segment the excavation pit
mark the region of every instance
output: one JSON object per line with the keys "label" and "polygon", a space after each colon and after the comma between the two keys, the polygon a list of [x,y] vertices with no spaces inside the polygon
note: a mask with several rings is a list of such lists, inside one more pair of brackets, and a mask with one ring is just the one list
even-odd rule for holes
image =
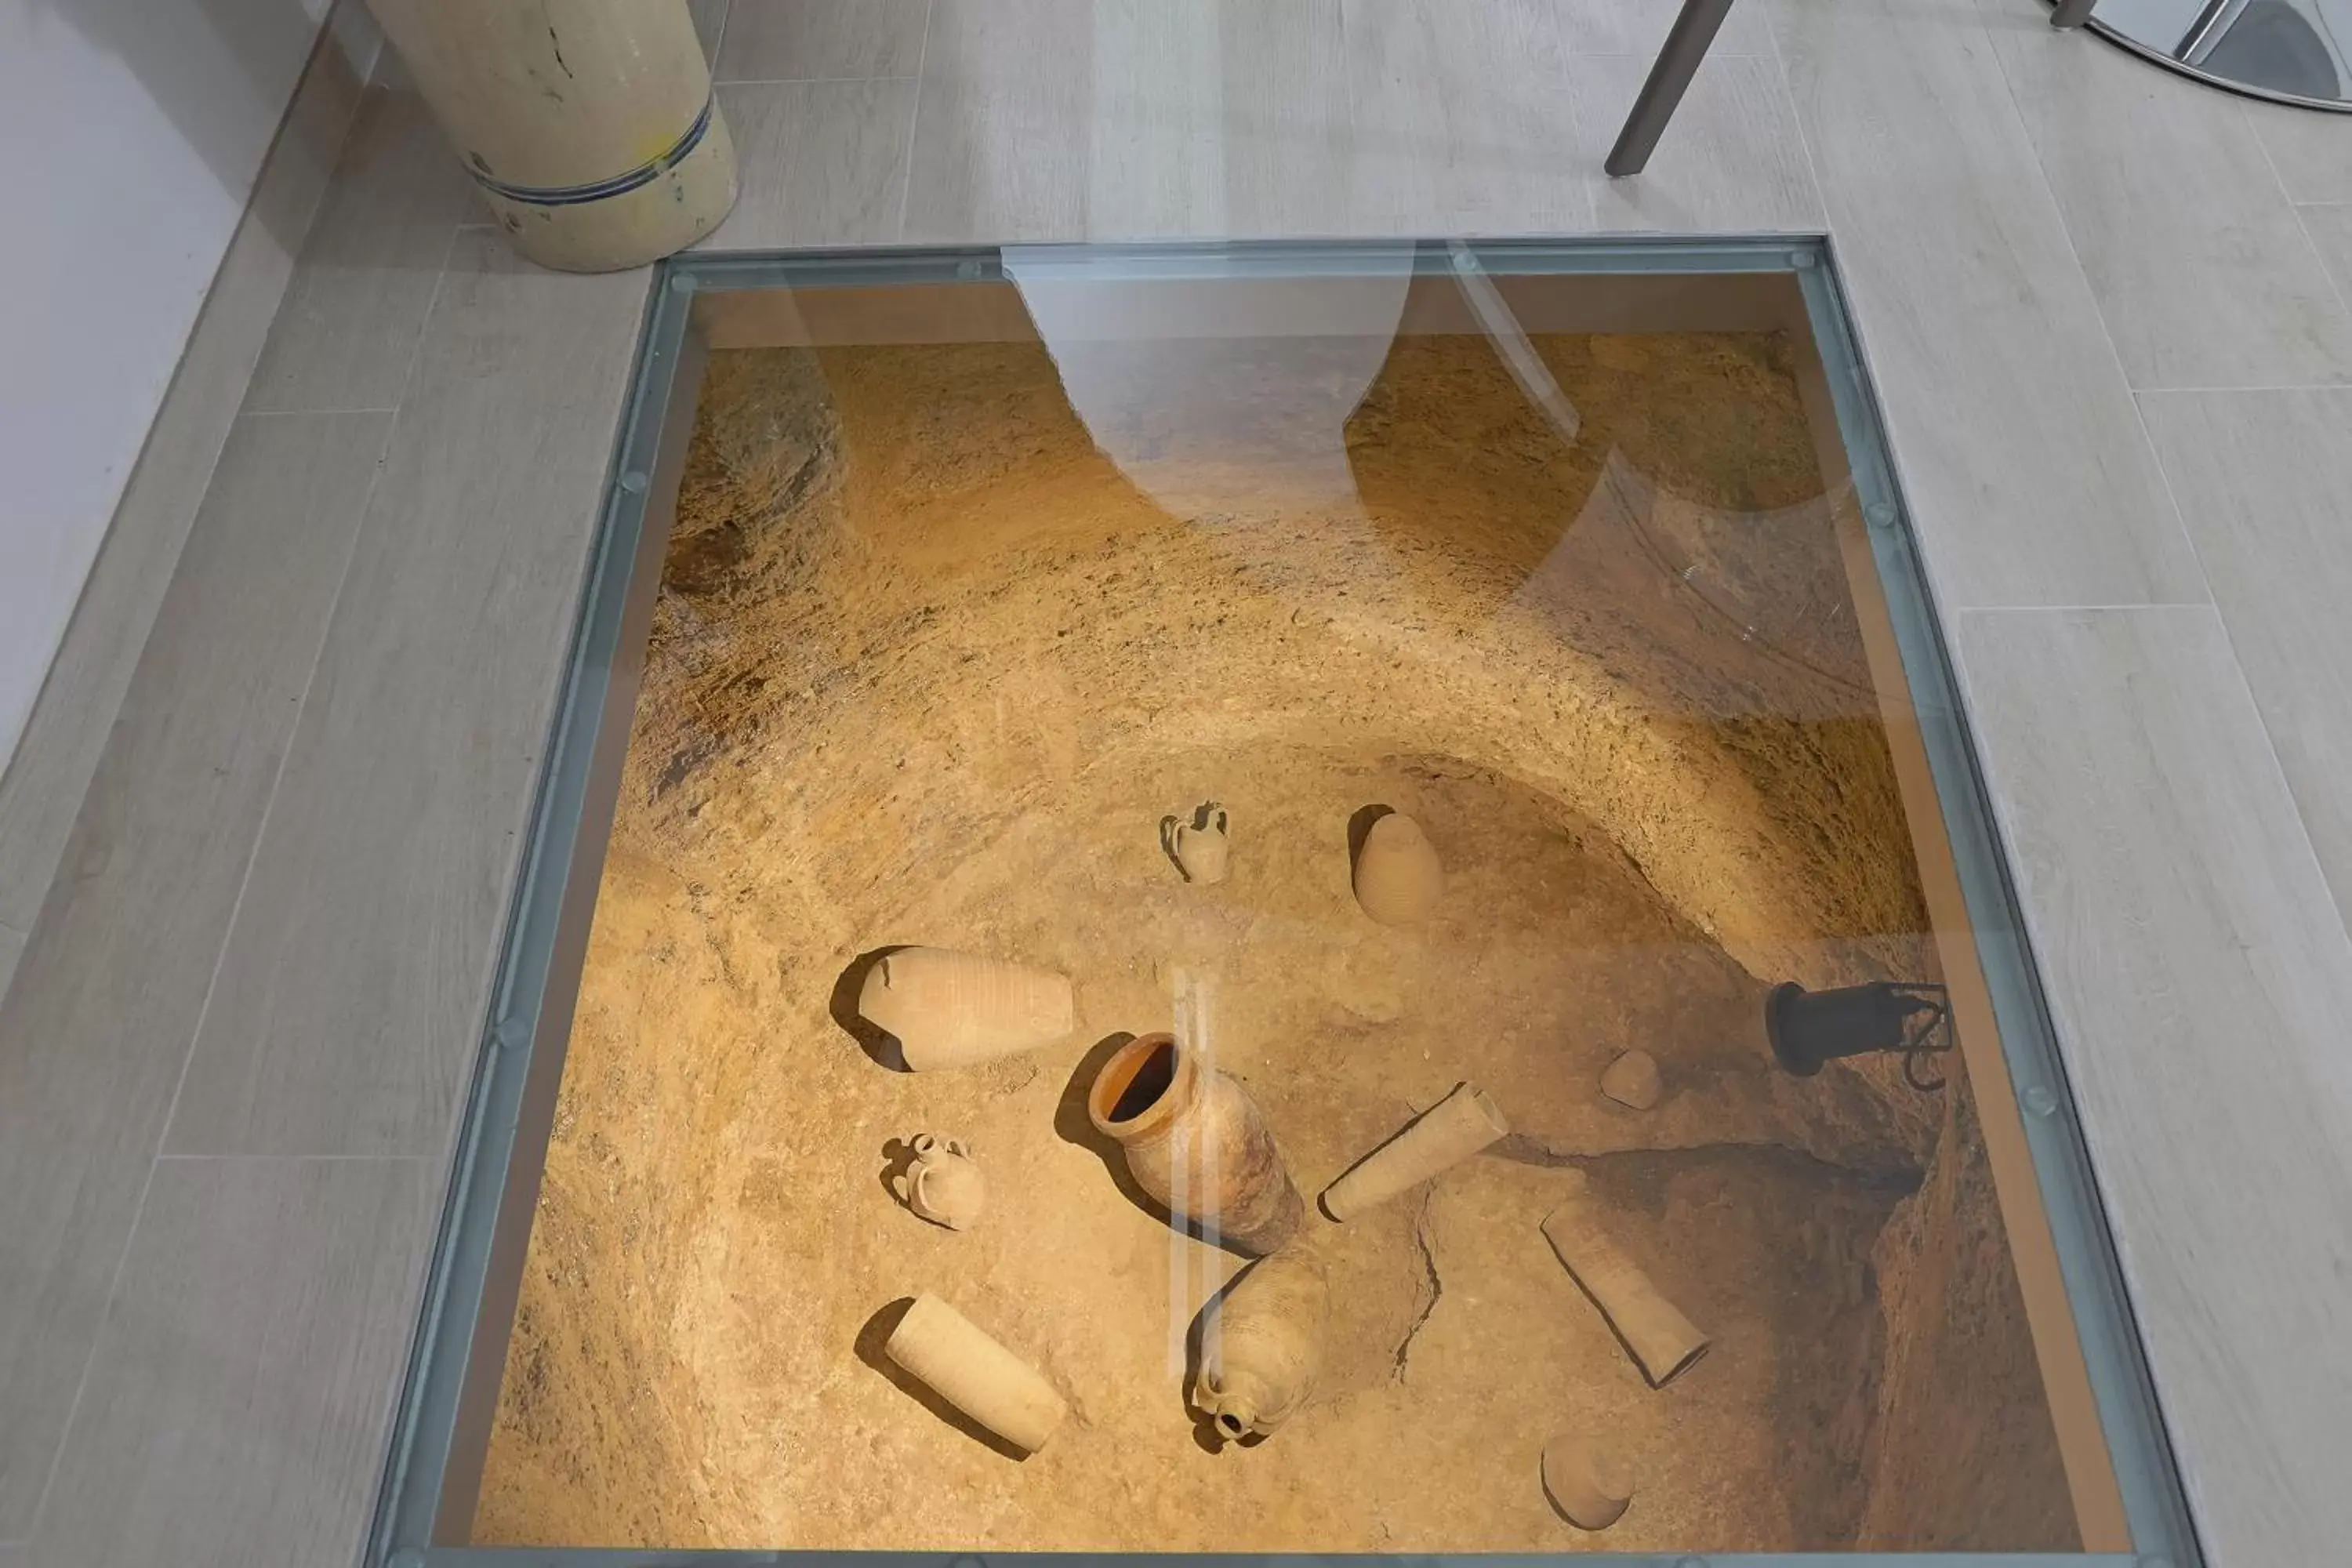
{"label": "excavation pit", "polygon": [[[470,1530],[476,1544],[855,1550],[1375,1552],[2074,1550],[2112,1542],[2120,1507],[1972,939],[1893,619],[1800,289],[1789,275],[1643,280],[1451,271],[1414,262],[1391,275],[1174,285],[1055,273],[708,300],[697,328],[709,343],[659,577]],[[1270,1435],[1199,1405],[1204,1335],[1250,1259],[1141,1188],[1113,1131],[1161,1114],[1190,1072],[1229,1077],[1261,1114],[1307,1206],[1297,1237],[1329,1280],[1313,1394]],[[1074,1026],[1047,1042],[936,1069],[858,1008],[878,963],[919,947],[999,959],[1070,980]],[[888,1355],[907,1300],[944,1300],[1053,1387],[1067,1415],[1031,1453]],[[1796,1075],[1775,1061],[1768,999],[1892,983],[1946,1009],[1913,1037]],[[1508,1133],[1340,1224],[1315,1195],[1465,1082],[1487,1092]],[[1548,1245],[1544,1221],[1570,1199],[1706,1341],[1654,1384],[1611,1293]],[[1597,1531],[1570,1524],[1544,1481],[1548,1440],[1584,1437],[1633,1479],[1631,1505]],[[1409,822],[1438,871],[1392,920],[1359,871],[1390,816]],[[948,1139],[971,1152],[987,1198],[965,1229],[925,1219],[905,1194]],[[1656,1101],[1637,1110],[1600,1087],[1628,1051],[1655,1059]]]}

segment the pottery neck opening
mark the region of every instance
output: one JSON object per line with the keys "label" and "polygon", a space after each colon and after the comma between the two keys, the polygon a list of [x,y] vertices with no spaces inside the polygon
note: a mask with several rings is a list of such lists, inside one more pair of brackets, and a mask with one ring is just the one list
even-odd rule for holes
{"label": "pottery neck opening", "polygon": [[1200,1384],[1202,1397],[1197,1401],[1221,1437],[1230,1441],[1247,1436],[1255,1431],[1263,1405],[1264,1387],[1248,1373],[1236,1371],[1221,1380],[1213,1371],[1204,1371]]}
{"label": "pottery neck opening", "polygon": [[1158,1033],[1137,1037],[1117,1051],[1099,1071],[1088,1096],[1089,1115],[1097,1130],[1124,1142],[1160,1131],[1177,1116],[1192,1098],[1195,1076],[1193,1063],[1171,1033]]}

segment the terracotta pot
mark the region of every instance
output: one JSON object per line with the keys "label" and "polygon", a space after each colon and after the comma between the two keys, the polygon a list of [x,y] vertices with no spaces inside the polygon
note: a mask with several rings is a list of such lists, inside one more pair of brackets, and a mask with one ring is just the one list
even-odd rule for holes
{"label": "terracotta pot", "polygon": [[1645,1110],[1654,1108],[1663,1094],[1663,1081],[1658,1064],[1648,1053],[1637,1049],[1624,1052],[1612,1060],[1601,1076],[1600,1088],[1607,1098],[1628,1108]]}
{"label": "terracotta pot", "polygon": [[1588,1199],[1580,1192],[1547,1216],[1541,1228],[1561,1262],[1605,1317],[1654,1387],[1663,1387],[1704,1355],[1711,1342],[1651,1282],[1644,1270],[1622,1250]]}
{"label": "terracotta pot", "polygon": [[1433,913],[1444,891],[1444,870],[1439,857],[1416,821],[1402,814],[1391,812],[1373,821],[1362,843],[1352,868],[1352,886],[1359,903],[1371,918],[1388,926],[1421,924]]}
{"label": "terracotta pot", "polygon": [[600,272],[642,265],[683,248],[718,226],[738,194],[733,149],[714,99],[708,66],[686,5],[668,0],[372,0],[372,7],[493,215],[521,253],[548,268]]}
{"label": "terracotta pot", "polygon": [[1192,1400],[1228,1439],[1270,1433],[1297,1412],[1311,1395],[1321,1366],[1330,1305],[1326,1274],[1320,1258],[1304,1246],[1294,1244],[1250,1266],[1203,1313],[1201,1369]]}
{"label": "terracotta pot", "polygon": [[1066,1405],[1058,1391],[1036,1371],[942,1300],[927,1293],[917,1297],[884,1347],[891,1359],[977,1423],[1022,1449],[1033,1452],[1044,1447],[1066,1414]]}
{"label": "terracotta pot", "polygon": [[1333,1220],[1343,1221],[1438,1174],[1475,1154],[1507,1133],[1508,1124],[1490,1095],[1467,1082],[1459,1085],[1443,1100],[1355,1164],[1325,1190],[1320,1200],[1324,1210]]}
{"label": "terracotta pot", "polygon": [[1206,1238],[1254,1257],[1271,1253],[1291,1238],[1302,1222],[1305,1206],[1269,1129],[1246,1090],[1223,1071],[1205,1068],[1170,1034],[1138,1037],[1107,1060],[1088,1091],[1087,1107],[1094,1127],[1118,1142],[1137,1184],[1179,1222],[1199,1226]]}
{"label": "terracotta pot", "polygon": [[876,963],[864,980],[858,1001],[859,1016],[898,1039],[906,1067],[916,1071],[961,1067],[1050,1044],[1068,1035],[1075,1026],[1075,1002],[1070,980],[1058,973],[941,948],[910,947],[889,952]]}
{"label": "terracotta pot", "polygon": [[908,1144],[916,1159],[908,1171],[892,1178],[892,1189],[912,1213],[951,1230],[966,1230],[975,1224],[985,1205],[987,1190],[986,1177],[961,1141],[941,1139],[929,1133],[916,1136]]}
{"label": "terracotta pot", "polygon": [[1635,1487],[1632,1467],[1613,1447],[1576,1434],[1563,1434],[1547,1441],[1540,1458],[1544,1489],[1560,1515],[1581,1530],[1603,1531],[1623,1515]]}

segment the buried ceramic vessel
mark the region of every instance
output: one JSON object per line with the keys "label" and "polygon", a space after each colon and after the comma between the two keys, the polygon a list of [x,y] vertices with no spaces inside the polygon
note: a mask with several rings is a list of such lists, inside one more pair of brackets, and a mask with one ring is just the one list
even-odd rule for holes
{"label": "buried ceramic vessel", "polygon": [[1043,1448],[1066,1415],[1066,1404],[1057,1390],[1038,1372],[944,1301],[928,1293],[917,1297],[884,1345],[891,1360],[936,1392],[963,1414],[1009,1443],[1029,1453]]}
{"label": "buried ceramic vessel", "polygon": [[1069,978],[1057,973],[976,954],[933,947],[907,947],[882,955],[866,976],[857,1003],[860,1016],[897,1038],[907,1068],[922,1071],[969,1065],[1048,1045],[1067,1036],[1075,1026],[1074,994]]}
{"label": "buried ceramic vessel", "polygon": [[1252,1256],[1268,1255],[1291,1238],[1302,1222],[1305,1206],[1262,1113],[1240,1084],[1181,1046],[1171,1033],[1139,1036],[1120,1048],[1102,1066],[1087,1093],[1087,1110],[1095,1129],[1116,1141],[1137,1184],[1179,1224],[1197,1226],[1204,1238]]}
{"label": "buried ceramic vessel", "polygon": [[1269,1434],[1297,1413],[1311,1395],[1321,1367],[1329,1312],[1328,1287],[1322,1261],[1308,1247],[1294,1244],[1252,1265],[1215,1300],[1203,1310],[1201,1367],[1192,1400],[1226,1439]]}
{"label": "buried ceramic vessel", "polygon": [[1541,1228],[1560,1261],[1608,1321],[1654,1387],[1664,1387],[1704,1355],[1711,1342],[1656,1287],[1611,1235],[1602,1217],[1584,1192],[1581,1173],[1578,1177],[1572,1195],[1543,1221]]}
{"label": "buried ceramic vessel", "polygon": [[1212,801],[1198,806],[1189,820],[1174,816],[1164,818],[1161,826],[1162,847],[1190,883],[1207,885],[1224,881],[1230,867],[1229,815],[1222,804]]}
{"label": "buried ceramic vessel", "polygon": [[1323,1209],[1332,1219],[1342,1222],[1436,1175],[1472,1156],[1508,1133],[1508,1123],[1487,1092],[1465,1081],[1440,1102],[1359,1162],[1328,1187],[1320,1197]]}
{"label": "buried ceramic vessel", "polygon": [[1662,1076],[1656,1061],[1647,1053],[1637,1049],[1626,1051],[1612,1061],[1600,1077],[1600,1089],[1608,1099],[1631,1109],[1647,1110],[1658,1104],[1663,1089]]}
{"label": "buried ceramic vessel", "polygon": [[1546,1442],[1540,1459],[1544,1489],[1560,1515],[1581,1530],[1597,1531],[1612,1526],[1624,1512],[1634,1492],[1633,1467],[1612,1445],[1575,1434],[1561,1434]]}
{"label": "buried ceramic vessel", "polygon": [[1436,852],[1416,820],[1391,811],[1372,823],[1358,852],[1352,870],[1352,888],[1359,902],[1368,915],[1385,925],[1402,926],[1423,923],[1433,913],[1444,890],[1444,869]]}
{"label": "buried ceramic vessel", "polygon": [[961,1140],[942,1139],[928,1133],[916,1136],[908,1144],[915,1160],[908,1170],[891,1177],[892,1190],[909,1210],[925,1219],[952,1230],[966,1230],[975,1224],[986,1204],[987,1178]]}

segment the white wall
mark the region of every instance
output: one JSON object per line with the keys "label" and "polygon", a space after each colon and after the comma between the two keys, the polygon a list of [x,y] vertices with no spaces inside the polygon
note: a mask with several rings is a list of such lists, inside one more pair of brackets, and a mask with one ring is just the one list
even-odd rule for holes
{"label": "white wall", "polygon": [[82,584],[331,0],[0,0],[0,144],[10,153],[0,184],[0,766],[11,755]]}

